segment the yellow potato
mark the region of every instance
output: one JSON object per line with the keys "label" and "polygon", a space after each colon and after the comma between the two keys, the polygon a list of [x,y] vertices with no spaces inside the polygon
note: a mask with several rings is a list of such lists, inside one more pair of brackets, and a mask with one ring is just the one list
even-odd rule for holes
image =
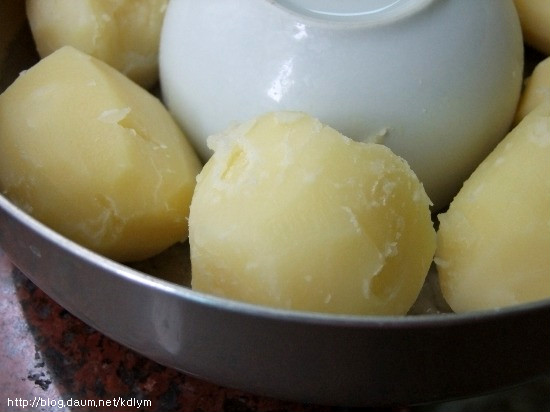
{"label": "yellow potato", "polygon": [[550,57],[549,57],[537,64],[531,76],[527,80],[518,105],[515,118],[515,122],[518,123],[531,111],[544,102],[550,102]]}
{"label": "yellow potato", "polygon": [[126,261],[146,258],[187,237],[187,217],[196,175],[201,164],[180,130],[160,102],[154,97],[108,65],[67,45],[42,60],[18,78],[0,97],[0,190],[15,203],[44,223],[77,242],[116,260]]}
{"label": "yellow potato", "polygon": [[144,87],[149,88],[158,81],[158,54],[160,39],[160,32],[168,0],[26,0],[27,15],[39,54],[43,58],[64,45],[70,45],[111,65]]}
{"label": "yellow potato", "polygon": [[435,249],[435,234],[430,217],[429,200],[422,186],[405,161],[381,145],[355,142],[306,114],[290,112],[266,114],[209,139],[209,145],[215,152],[200,173],[192,201],[189,222],[193,289],[233,299],[287,309],[348,314],[405,314],[415,301],[426,277]]}
{"label": "yellow potato", "polygon": [[528,114],[491,153],[464,184],[447,212],[439,216],[440,223],[435,261],[437,265],[442,293],[452,309],[457,312],[503,307],[550,297],[550,104],[545,104]]}
{"label": "yellow potato", "polygon": [[550,17],[550,0],[514,0],[515,5],[520,19],[523,35],[525,42],[531,46],[546,54],[550,54],[550,31],[549,27]]}

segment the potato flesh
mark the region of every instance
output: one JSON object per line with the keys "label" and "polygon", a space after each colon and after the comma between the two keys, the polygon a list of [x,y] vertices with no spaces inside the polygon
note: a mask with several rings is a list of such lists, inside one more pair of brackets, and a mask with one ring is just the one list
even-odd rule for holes
{"label": "potato flesh", "polygon": [[187,237],[187,217],[196,175],[200,169],[200,163],[182,133],[160,102],[127,78],[102,62],[67,46],[47,57],[19,77],[0,97],[0,188],[5,195],[47,225],[79,243],[116,260],[126,261],[146,258]]}
{"label": "potato flesh", "polygon": [[453,310],[459,312],[503,307],[550,297],[550,104],[540,106],[527,116],[495,149],[470,177],[451,204],[447,212],[439,216],[440,223],[435,261],[437,265],[443,295]]}
{"label": "potato flesh", "polygon": [[149,88],[158,81],[158,52],[160,40],[160,32],[168,0],[26,0],[28,18],[38,51],[41,57],[45,57],[62,46],[69,45],[106,62],[144,87]]}
{"label": "potato flesh", "polygon": [[515,118],[515,122],[518,123],[530,112],[543,103],[550,103],[550,56],[544,60],[538,63],[532,74],[527,80],[519,102]]}
{"label": "potato flesh", "polygon": [[550,5],[548,0],[514,0],[515,5],[520,19],[523,35],[525,42],[531,46],[546,54],[550,54],[550,31],[547,24],[550,20]]}
{"label": "potato flesh", "polygon": [[430,219],[429,200],[422,186],[406,163],[381,145],[354,142],[303,113],[282,112],[267,114],[208,140],[215,152],[200,174],[192,202],[189,222],[193,289],[247,302],[289,309],[322,312],[357,314],[405,314],[416,299],[428,271],[435,247],[435,233]]}

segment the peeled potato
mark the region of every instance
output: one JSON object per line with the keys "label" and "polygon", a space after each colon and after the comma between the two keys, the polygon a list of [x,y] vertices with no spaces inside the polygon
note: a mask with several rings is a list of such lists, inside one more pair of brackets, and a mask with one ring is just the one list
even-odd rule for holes
{"label": "peeled potato", "polygon": [[26,0],[27,15],[39,54],[43,58],[64,45],[69,45],[106,62],[144,87],[149,88],[158,81],[158,54],[160,39],[160,32],[168,0]]}
{"label": "peeled potato", "polygon": [[515,5],[520,19],[523,35],[525,42],[531,46],[546,54],[550,54],[550,31],[549,27],[550,17],[550,0],[514,0]]}
{"label": "peeled potato", "polygon": [[503,307],[550,297],[550,105],[546,104],[531,112],[495,149],[469,178],[451,204],[447,212],[439,216],[440,223],[435,261],[437,265],[442,293],[452,309],[457,312]]}
{"label": "peeled potato", "polygon": [[294,310],[354,314],[405,314],[415,301],[426,277],[435,250],[435,234],[430,217],[429,200],[421,184],[404,160],[395,155],[386,146],[355,142],[306,114],[290,112],[266,114],[209,139],[209,145],[215,152],[200,174],[192,201],[189,222],[193,289],[241,301]]}
{"label": "peeled potato", "polygon": [[15,203],[44,223],[77,242],[107,256],[120,261],[140,260],[156,254],[171,245],[187,237],[187,217],[196,175],[201,167],[198,158],[166,110],[157,99],[104,63],[68,46],[58,50],[21,75],[0,97],[0,190]]}
{"label": "peeled potato", "polygon": [[537,107],[545,102],[550,103],[550,57],[549,57],[537,64],[531,76],[527,80],[518,105],[515,118],[515,122],[517,123],[523,119],[526,115]]}

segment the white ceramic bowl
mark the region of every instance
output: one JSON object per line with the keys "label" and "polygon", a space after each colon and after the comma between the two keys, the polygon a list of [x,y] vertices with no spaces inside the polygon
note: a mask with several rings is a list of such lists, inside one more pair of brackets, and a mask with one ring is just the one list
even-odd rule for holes
{"label": "white ceramic bowl", "polygon": [[172,0],[166,12],[160,51],[160,73],[163,98],[204,160],[212,154],[205,144],[207,136],[267,111],[280,110],[299,110],[308,112],[355,140],[373,140],[385,144],[407,160],[424,184],[437,210],[447,204],[466,178],[508,130],[519,98],[523,71],[523,45],[517,13],[511,0],[456,1],[451,0],[235,0]]}

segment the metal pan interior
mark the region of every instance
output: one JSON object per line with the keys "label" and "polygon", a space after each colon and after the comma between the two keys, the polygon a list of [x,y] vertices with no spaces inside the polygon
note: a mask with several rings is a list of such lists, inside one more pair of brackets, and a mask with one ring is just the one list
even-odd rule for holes
{"label": "metal pan interior", "polygon": [[422,403],[480,394],[522,383],[549,372],[550,302],[544,301],[511,308],[466,314],[441,314],[395,317],[325,315],[272,309],[208,296],[106,259],[68,240],[40,223],[0,196],[0,245],[23,272],[52,298],[76,316],[113,339],[160,363],[220,384],[274,397],[305,402],[354,406]]}

